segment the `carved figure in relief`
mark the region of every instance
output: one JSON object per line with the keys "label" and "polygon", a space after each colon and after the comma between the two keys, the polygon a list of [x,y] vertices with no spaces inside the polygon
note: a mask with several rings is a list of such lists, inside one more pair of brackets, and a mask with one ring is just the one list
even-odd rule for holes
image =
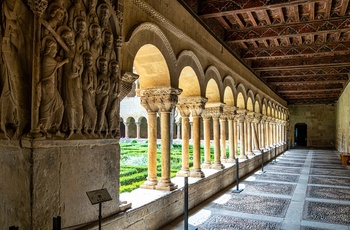
{"label": "carved figure in relief", "polygon": [[83,93],[83,109],[84,113],[83,118],[83,123],[84,125],[83,130],[85,134],[89,134],[89,130],[91,131],[90,135],[94,136],[95,126],[96,128],[97,116],[97,112],[95,104],[95,96],[97,80],[96,78],[96,74],[93,68],[93,64],[92,62],[93,60],[91,52],[87,51],[83,53],[84,65],[84,70],[82,75]]}
{"label": "carved figure in relief", "polygon": [[75,25],[76,37],[75,39],[77,51],[81,54],[83,52],[89,50],[89,41],[86,35],[86,23],[84,18],[82,17],[77,17],[75,20]]}
{"label": "carved figure in relief", "polygon": [[119,65],[117,61],[113,60],[110,63],[110,87],[108,105],[106,113],[108,125],[108,129],[110,133],[112,136],[117,134],[116,132],[118,127],[119,121],[118,117],[119,111],[119,97],[120,91],[119,86],[120,82],[119,73]]}
{"label": "carved figure in relief", "polygon": [[88,0],[86,4],[87,6],[87,18],[88,26],[92,25],[90,24],[98,23],[98,18],[96,12],[97,0]]}
{"label": "carved figure in relief", "polygon": [[[62,6],[57,3],[51,3],[48,10],[49,16],[48,21],[47,21],[51,28],[52,28],[55,32],[57,28],[63,24],[65,16],[65,10]],[[46,28],[45,30],[44,28],[43,33],[44,36],[49,34],[49,32]]]}
{"label": "carved figure in relief", "polygon": [[74,23],[75,18],[80,16],[84,18],[85,21],[86,17],[86,13],[83,3],[82,5],[82,0],[74,0],[74,2],[72,6],[70,8],[68,14],[69,18],[68,19],[68,26],[73,29]]}
{"label": "carved figure in relief", "polygon": [[90,41],[90,52],[91,52],[93,56],[94,69],[96,72],[96,62],[98,57],[102,55],[102,48],[101,33],[101,29],[99,25],[97,24],[92,24],[89,29]]}
{"label": "carved figure in relief", "polygon": [[31,53],[32,39],[32,30],[26,25],[31,23],[32,17],[26,5],[21,0],[6,0],[2,2],[2,11],[3,35],[1,43],[1,55],[3,62],[3,79],[4,85],[1,94],[1,127],[8,139],[16,139],[20,137],[29,123],[30,117],[30,84],[23,84],[30,78],[31,68],[29,57]]}
{"label": "carved figure in relief", "polygon": [[99,20],[101,28],[105,29],[109,28],[109,19],[111,15],[110,12],[108,5],[105,3],[101,3],[97,8],[97,13]]}
{"label": "carved figure in relief", "polygon": [[98,75],[96,93],[96,106],[98,115],[97,116],[97,125],[96,129],[98,133],[99,136],[101,136],[101,132],[104,128],[106,131],[106,136],[108,133],[108,131],[106,119],[106,115],[105,115],[108,104],[108,95],[110,88],[110,80],[108,74],[108,66],[106,58],[105,59],[102,55],[101,57],[99,57],[97,61],[99,73]]}
{"label": "carved figure in relief", "polygon": [[41,127],[45,134],[50,137],[50,134],[47,132],[52,132],[58,135],[60,135],[59,129],[62,121],[64,110],[63,102],[57,88],[57,70],[65,64],[70,60],[66,59],[60,62],[55,59],[57,52],[57,44],[55,40],[50,36],[43,39],[44,49],[43,55],[41,61],[41,79],[40,83],[41,93],[41,98],[39,112],[40,121]]}
{"label": "carved figure in relief", "polygon": [[69,124],[68,125],[69,134],[67,139],[71,138],[75,130],[77,134],[82,135],[81,130],[82,132],[83,109],[82,102],[83,95],[81,76],[83,69],[83,62],[81,56],[76,49],[74,35],[73,31],[67,27],[64,27],[61,32],[61,36],[69,49],[64,51],[64,56],[69,59],[69,63],[63,66],[63,89],[65,108],[65,125]]}
{"label": "carved figure in relief", "polygon": [[104,43],[103,50],[103,56],[105,56],[107,60],[107,62],[110,62],[110,60],[115,60],[116,58],[116,54],[113,48],[113,41],[114,41],[112,32],[108,29],[103,32],[103,39]]}

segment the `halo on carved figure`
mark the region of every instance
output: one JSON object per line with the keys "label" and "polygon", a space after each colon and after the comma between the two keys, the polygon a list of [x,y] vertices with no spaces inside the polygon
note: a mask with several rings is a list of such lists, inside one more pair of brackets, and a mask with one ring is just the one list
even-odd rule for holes
{"label": "halo on carved figure", "polygon": [[109,35],[113,38],[111,39],[114,40],[114,37],[112,31],[109,29],[104,29],[102,33],[102,40],[105,45],[106,39],[106,34],[111,34]]}
{"label": "halo on carved figure", "polygon": [[81,16],[77,16],[74,20],[74,22],[73,27],[76,32],[78,29],[78,22],[81,21],[85,23],[85,30],[86,28],[86,23],[85,18]]}
{"label": "halo on carved figure", "polygon": [[105,3],[101,3],[97,8],[97,15],[100,16],[101,12],[102,9],[106,9],[107,11],[105,12],[108,12],[108,18],[109,18],[111,14],[110,15],[110,10],[108,5]]}
{"label": "halo on carved figure", "polygon": [[59,3],[53,2],[55,3],[51,3],[48,9],[48,13],[50,17],[54,17],[58,9],[62,10],[64,13],[64,8]]}
{"label": "halo on carved figure", "polygon": [[45,51],[46,45],[46,44],[48,41],[52,41],[56,43],[56,47],[57,46],[57,42],[53,36],[49,35],[45,36],[42,40],[41,47],[41,53],[43,56]]}
{"label": "halo on carved figure", "polygon": [[60,26],[57,30],[57,35],[58,33],[61,37],[63,33],[67,31],[70,32],[72,32],[72,29],[67,26],[63,25],[64,26]]}
{"label": "halo on carved figure", "polygon": [[101,32],[101,28],[99,24],[95,23],[94,23],[90,25],[89,28],[89,35],[92,39],[93,37],[93,36],[92,32],[94,28],[98,28]]}
{"label": "halo on carved figure", "polygon": [[111,60],[109,63],[109,72],[112,72],[112,67],[113,65],[117,65],[119,69],[119,65],[118,61],[114,60]]}
{"label": "halo on carved figure", "polygon": [[97,59],[96,64],[98,72],[99,71],[101,71],[100,68],[100,62],[103,61],[107,62],[107,59],[103,56],[99,56]]}
{"label": "halo on carved figure", "polygon": [[81,53],[81,54],[84,59],[85,59],[86,56],[91,56],[92,58],[92,52],[88,50],[84,51]]}

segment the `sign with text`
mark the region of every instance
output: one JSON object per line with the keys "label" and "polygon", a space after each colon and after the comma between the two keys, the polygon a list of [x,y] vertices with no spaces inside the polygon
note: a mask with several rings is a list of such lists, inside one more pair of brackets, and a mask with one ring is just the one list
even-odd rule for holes
{"label": "sign with text", "polygon": [[92,204],[92,205],[108,201],[112,200],[112,199],[106,188],[101,189],[87,192],[86,193],[89,198],[89,199]]}

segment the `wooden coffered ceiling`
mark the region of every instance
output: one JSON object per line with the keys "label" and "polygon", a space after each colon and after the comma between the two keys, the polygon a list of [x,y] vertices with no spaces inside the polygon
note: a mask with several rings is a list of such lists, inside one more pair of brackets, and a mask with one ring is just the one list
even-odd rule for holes
{"label": "wooden coffered ceiling", "polygon": [[279,95],[290,104],[311,104],[322,103],[331,104],[337,101],[342,91],[348,82],[350,70],[350,0],[222,0],[182,0],[188,7],[212,32],[220,40],[250,67],[257,76]]}

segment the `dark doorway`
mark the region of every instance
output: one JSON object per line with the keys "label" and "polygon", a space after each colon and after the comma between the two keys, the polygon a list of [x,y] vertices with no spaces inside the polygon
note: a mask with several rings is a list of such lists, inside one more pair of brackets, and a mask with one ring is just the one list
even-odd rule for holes
{"label": "dark doorway", "polygon": [[307,125],[304,123],[299,123],[295,125],[294,138],[295,142],[295,146],[307,146]]}

